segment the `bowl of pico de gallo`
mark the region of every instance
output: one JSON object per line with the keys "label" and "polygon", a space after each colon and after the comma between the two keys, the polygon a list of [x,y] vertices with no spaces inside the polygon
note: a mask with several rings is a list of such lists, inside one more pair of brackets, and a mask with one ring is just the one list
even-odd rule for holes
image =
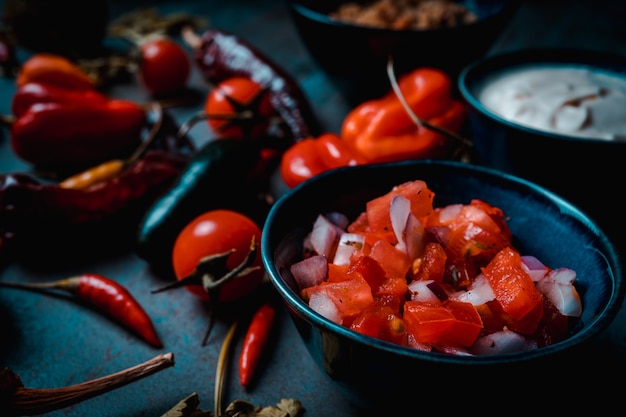
{"label": "bowl of pico de gallo", "polygon": [[263,230],[262,255],[269,278],[281,297],[311,357],[332,383],[356,406],[376,415],[414,410],[429,402],[448,411],[466,410],[482,396],[537,396],[540,384],[584,383],[581,374],[592,382],[594,373],[606,372],[596,343],[618,312],[624,297],[623,264],[612,242],[593,220],[571,203],[539,185],[491,168],[455,161],[423,160],[340,168],[320,174],[285,193],[274,203]]}

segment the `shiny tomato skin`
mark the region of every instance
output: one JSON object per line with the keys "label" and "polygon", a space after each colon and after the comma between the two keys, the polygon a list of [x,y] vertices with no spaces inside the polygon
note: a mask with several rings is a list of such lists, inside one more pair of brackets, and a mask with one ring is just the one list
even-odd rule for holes
{"label": "shiny tomato skin", "polygon": [[[259,267],[247,275],[231,279],[221,287],[219,301],[233,301],[247,295],[261,283],[264,273],[260,251],[261,231],[257,224],[245,215],[231,210],[211,210],[200,215],[185,226],[179,234],[174,244],[172,256],[173,266],[176,277],[180,280],[192,274],[201,259],[207,256],[226,252],[235,249],[227,260],[227,269],[232,269],[241,263],[249,252],[252,237],[254,236],[257,247],[256,256],[251,266]],[[209,297],[205,290],[199,285],[185,286],[193,294],[208,302]]]}
{"label": "shiny tomato skin", "polygon": [[154,96],[161,96],[175,93],[184,89],[190,76],[191,70],[190,58],[184,48],[175,41],[165,38],[159,38],[147,41],[140,46],[140,50],[141,56],[139,70],[139,76],[141,84]]}
{"label": "shiny tomato skin", "polygon": [[270,117],[275,114],[268,92],[263,90],[261,85],[249,78],[243,77],[232,77],[221,82],[209,92],[204,105],[205,112],[209,115],[235,115],[242,110],[238,110],[232,101],[245,108],[245,111],[251,111],[257,119],[253,122],[241,121],[229,121],[218,118],[208,118],[208,123],[211,129],[220,137],[224,137],[244,139],[255,139],[267,136]]}

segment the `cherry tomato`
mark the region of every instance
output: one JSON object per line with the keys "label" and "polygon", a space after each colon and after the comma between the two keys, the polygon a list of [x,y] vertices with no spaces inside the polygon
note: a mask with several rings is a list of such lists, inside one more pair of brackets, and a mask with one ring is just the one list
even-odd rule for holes
{"label": "cherry tomato", "polygon": [[221,137],[248,139],[262,138],[267,135],[271,118],[275,113],[267,91],[258,83],[246,77],[232,77],[221,82],[209,93],[205,102],[205,111],[208,115],[247,116],[247,119],[233,120],[228,120],[218,117],[209,117],[208,122],[211,129]]}
{"label": "cherry tomato", "polygon": [[188,55],[181,45],[174,41],[166,38],[159,38],[145,42],[140,46],[141,58],[139,72],[140,81],[147,90],[152,94],[156,96],[172,94],[183,89],[186,85],[190,75],[191,67]]}
{"label": "cherry tomato", "polygon": [[[236,249],[228,258],[226,264],[229,270],[241,264],[249,252],[252,236],[260,246],[261,236],[261,230],[254,221],[242,214],[234,211],[218,209],[206,212],[197,217],[185,226],[178,236],[174,244],[172,258],[175,275],[180,280],[192,274],[201,259],[207,256],[219,254]],[[264,270],[262,266],[261,251],[257,250],[256,256],[250,267],[259,267],[248,274],[231,279],[224,284],[220,289],[219,301],[233,301],[247,295],[259,285],[263,278]],[[204,300],[209,301],[209,294],[199,285],[190,285],[185,287],[193,294]]]}

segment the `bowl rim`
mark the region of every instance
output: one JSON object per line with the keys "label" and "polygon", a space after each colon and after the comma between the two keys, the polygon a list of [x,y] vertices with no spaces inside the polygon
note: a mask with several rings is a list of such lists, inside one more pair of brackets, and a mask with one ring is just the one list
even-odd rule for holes
{"label": "bowl rim", "polygon": [[[563,142],[576,141],[582,144],[593,144],[610,147],[621,147],[626,146],[626,140],[610,140],[581,136],[563,134],[539,129],[510,120],[487,108],[477,97],[473,91],[472,86],[486,76],[497,73],[502,70],[535,65],[557,65],[571,67],[599,69],[603,72],[614,75],[621,75],[626,82],[626,57],[612,53],[579,48],[561,48],[548,47],[540,48],[523,49],[505,52],[485,57],[471,63],[461,70],[457,78],[457,87],[459,92],[471,109],[492,120],[510,129]],[[615,69],[602,67],[597,63],[609,63],[613,66],[621,68],[621,72]]]}
{"label": "bowl rim", "polygon": [[[382,35],[396,35],[400,33],[423,34],[427,33],[432,34],[454,31],[463,31],[498,19],[502,16],[509,14],[513,14],[521,4],[523,0],[512,0],[504,1],[501,9],[484,18],[479,19],[474,22],[463,24],[448,28],[418,29],[402,29],[402,30],[373,26],[359,25],[333,19],[326,13],[319,11],[304,4],[299,0],[289,0],[287,1],[292,12],[315,22],[332,27],[341,28],[347,28]],[[337,7],[341,4],[350,2],[350,0],[338,2]],[[457,3],[461,2],[465,3],[465,0],[452,0]]]}
{"label": "bowl rim", "polygon": [[[261,246],[263,263],[271,282],[281,296],[283,302],[293,314],[305,317],[311,324],[354,343],[362,343],[374,349],[411,358],[449,364],[476,365],[495,365],[525,362],[569,350],[587,342],[604,331],[615,318],[621,306],[626,290],[622,261],[615,246],[593,220],[566,200],[545,188],[525,179],[491,168],[458,161],[444,160],[414,160],[393,163],[373,164],[339,168],[322,173],[289,190],[275,201],[268,215],[263,229]],[[315,183],[329,180],[328,178],[351,170],[376,169],[395,166],[405,166],[437,165],[468,175],[486,176],[491,179],[504,181],[512,185],[540,194],[558,207],[562,213],[567,213],[581,221],[596,237],[606,251],[604,257],[612,272],[612,289],[607,303],[588,325],[586,328],[557,343],[528,351],[497,355],[473,356],[448,354],[437,352],[427,352],[412,348],[398,345],[358,333],[327,319],[310,308],[299,295],[285,282],[273,261],[275,248],[270,245],[272,241],[280,242],[282,237],[274,237],[271,225],[292,195],[304,192]]]}

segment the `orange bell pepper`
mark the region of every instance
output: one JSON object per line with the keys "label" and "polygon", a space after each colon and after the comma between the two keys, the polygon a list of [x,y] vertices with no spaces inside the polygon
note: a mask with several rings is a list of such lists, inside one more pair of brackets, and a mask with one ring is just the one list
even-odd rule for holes
{"label": "orange bell pepper", "polygon": [[[393,90],[381,98],[365,102],[353,109],[344,120],[341,129],[341,137],[366,158],[369,163],[389,162],[410,159],[435,158],[443,157],[450,152],[455,140],[446,135],[418,125],[413,121]],[[456,133],[461,129],[466,117],[466,107],[451,95],[452,82],[444,72],[433,68],[423,67],[415,70],[399,78],[398,83],[401,92],[407,103],[417,117],[443,129]]]}
{"label": "orange bell pepper", "polygon": [[327,170],[344,166],[351,166],[365,163],[365,159],[353,149],[348,143],[344,141],[337,135],[333,133],[325,133],[316,138],[306,138],[296,143],[284,152],[281,160],[280,171],[282,179],[288,187],[294,187],[304,181]]}

